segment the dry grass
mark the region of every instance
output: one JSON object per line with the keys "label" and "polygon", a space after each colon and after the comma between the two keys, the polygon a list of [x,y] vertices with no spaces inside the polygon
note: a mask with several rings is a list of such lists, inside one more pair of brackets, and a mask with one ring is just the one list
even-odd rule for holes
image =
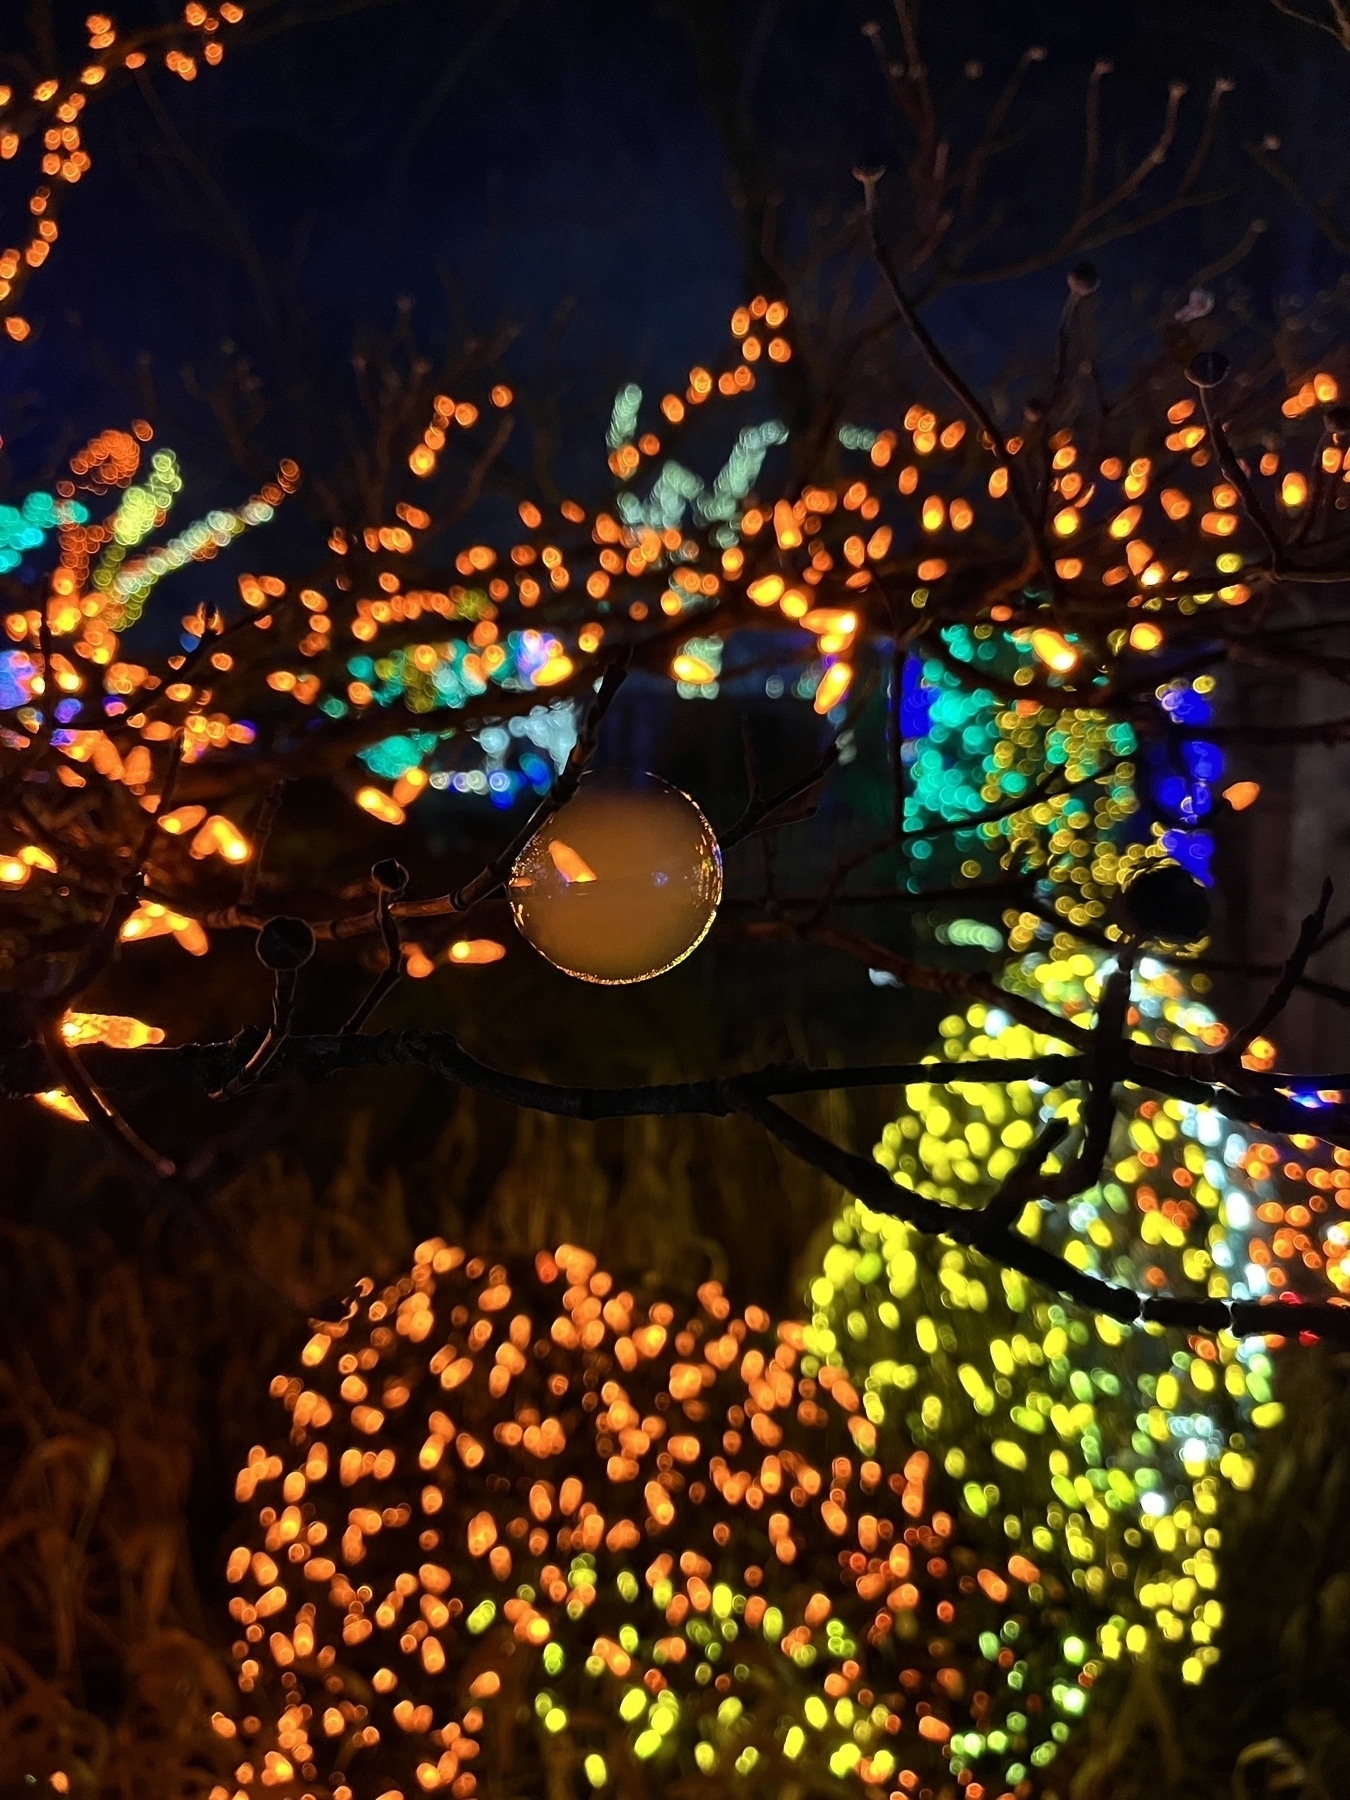
{"label": "dry grass", "polygon": [[[234,1468],[262,1434],[267,1380],[293,1353],[307,1307],[365,1274],[400,1267],[417,1239],[435,1232],[501,1254],[571,1239],[594,1245],[628,1284],[688,1292],[710,1273],[771,1308],[793,1307],[838,1200],[825,1183],[785,1165],[734,1121],[585,1125],[491,1113],[465,1098],[412,1155],[381,1113],[349,1116],[337,1156],[274,1152],[222,1197],[210,1219],[145,1218],[116,1244],[90,1228],[0,1227],[0,1796],[29,1794],[55,1769],[67,1770],[75,1794],[133,1800],[191,1800],[224,1776],[229,1758],[208,1717],[229,1698],[219,1567]],[[1200,1694],[1168,1692],[1142,1673],[1118,1704],[1094,1717],[1073,1800],[1206,1800],[1232,1792],[1234,1761],[1244,1746],[1272,1736],[1291,1740],[1306,1766],[1305,1800],[1350,1797],[1350,1359],[1312,1351],[1289,1361],[1284,1392],[1292,1422],[1268,1436],[1262,1477],[1225,1532],[1225,1658]],[[1280,1764],[1256,1758],[1247,1773],[1246,1800],[1278,1791]],[[107,1185],[97,1190],[103,1209],[124,1204]]]}
{"label": "dry grass", "polygon": [[[365,1273],[382,1274],[406,1262],[415,1239],[435,1230],[501,1253],[569,1239],[605,1244],[609,1261],[639,1283],[688,1292],[712,1270],[726,1274],[726,1253],[708,1228],[767,1180],[776,1182],[800,1252],[805,1234],[832,1202],[822,1183],[755,1163],[757,1139],[714,1123],[706,1133],[647,1119],[604,1130],[521,1114],[503,1144],[467,1099],[452,1112],[428,1156],[406,1169],[371,1155],[372,1114],[351,1118],[339,1158],[322,1179],[276,1152],[224,1194],[208,1219],[145,1218],[133,1244],[116,1246],[103,1234],[0,1225],[0,1312],[5,1320],[0,1361],[0,1792],[18,1792],[62,1769],[78,1795],[170,1800],[205,1794],[229,1762],[208,1715],[232,1696],[216,1588],[219,1539],[232,1518],[232,1472],[263,1427],[267,1382],[302,1333],[305,1310]],[[727,1235],[752,1234],[744,1215]]]}

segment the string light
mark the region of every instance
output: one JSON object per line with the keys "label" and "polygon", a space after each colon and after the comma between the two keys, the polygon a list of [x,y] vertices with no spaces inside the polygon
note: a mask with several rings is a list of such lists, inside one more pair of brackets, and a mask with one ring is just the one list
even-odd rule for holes
{"label": "string light", "polygon": [[[725,636],[772,611],[816,634],[818,662],[788,689],[828,714],[843,701],[854,676],[858,609],[877,566],[892,572],[913,554],[913,606],[922,608],[950,569],[947,555],[918,554],[925,537],[970,531],[977,519],[960,455],[966,428],[916,402],[903,413],[915,454],[947,490],[919,493],[915,463],[902,467],[893,493],[872,489],[901,443],[900,433],[847,422],[836,429],[844,454],[864,459],[861,475],[846,468],[835,482],[757,501],[753,491],[787,429],[774,419],[738,424],[724,463],[710,483],[666,453],[640,387],[627,383],[614,399],[605,452],[627,458],[610,510],[522,503],[516,541],[466,544],[453,558],[464,585],[404,586],[405,563],[434,519],[427,509],[399,499],[388,521],[334,531],[329,545],[339,559],[365,555],[333,594],[310,588],[293,595],[275,577],[240,577],[240,597],[278,648],[262,676],[269,692],[332,720],[398,708],[416,717],[476,709],[494,690],[554,692],[566,718],[620,621],[716,613],[714,626],[685,637],[668,667],[679,698],[710,699],[720,690]],[[171,450],[147,448],[150,427],[137,420],[128,431],[105,430],[71,460],[78,480],[122,490],[111,515],[95,522],[69,482],[0,516],[0,557],[20,558],[59,528],[62,562],[53,576],[48,623],[102,674],[111,719],[135,718],[150,745],[175,736],[180,721],[123,703],[154,674],[127,683],[118,647],[164,576],[193,559],[214,556],[242,531],[265,522],[300,478],[293,462],[240,507],[198,520],[157,549],[145,547],[177,500],[182,482]],[[1082,532],[1083,553],[1055,561],[1058,580],[1138,584],[1129,602],[1181,609],[1246,602],[1245,552],[1224,550],[1211,565],[1223,582],[1197,591],[1185,568],[1199,542],[1239,531],[1231,484],[1214,482],[1207,511],[1180,487],[1161,484],[1153,501],[1154,457],[1105,458],[1089,480],[1069,431],[1055,433],[1052,476],[1062,501],[1056,530]],[[547,788],[547,765],[510,733],[475,766],[437,771],[438,746],[456,734],[453,722],[413,733],[392,727],[357,753],[381,788],[353,786],[391,824],[416,796],[438,786],[503,807]],[[512,390],[501,382],[479,397],[435,395],[412,463],[429,475],[451,433],[479,431],[485,416],[514,406]],[[1038,621],[1029,626],[1032,652],[1054,682],[1099,680],[1074,637]],[[34,634],[27,615],[9,615],[15,650],[0,653],[0,699],[17,711],[32,701]],[[696,366],[685,398],[667,394],[655,409],[664,430],[689,405],[744,403],[747,391]],[[225,710],[182,718],[189,762],[257,729]],[[758,296],[730,332],[741,359],[793,329],[786,308],[770,340],[762,323],[780,302]],[[1166,648],[1165,614],[1128,625],[1129,647],[1146,655]],[[558,602],[572,610],[550,629],[515,618]],[[1166,409],[1172,434],[1197,431],[1184,399]],[[88,691],[78,661],[56,675],[71,696]],[[308,623],[298,642],[287,635],[287,612],[298,603]],[[211,669],[228,676],[239,659],[225,648],[211,654]],[[184,620],[184,638],[200,645],[207,621]],[[1316,395],[1332,379],[1321,371],[1296,389]],[[397,769],[386,767],[414,737],[421,748]],[[995,497],[1006,492],[1007,468],[996,469],[988,485]]]}
{"label": "string light", "polygon": [[165,1037],[164,1029],[148,1025],[134,1017],[76,1012],[67,1012],[61,1023],[61,1036],[67,1045],[74,1048],[95,1044],[104,1044],[121,1049],[134,1049],[162,1043]]}
{"label": "string light", "polygon": [[[95,12],[85,21],[89,37],[87,57],[76,75],[42,80],[32,92],[36,107],[23,122],[22,131],[39,138],[39,174],[26,206],[34,225],[27,244],[0,252],[0,321],[11,342],[22,343],[31,335],[31,323],[16,310],[28,279],[45,264],[59,236],[57,216],[65,199],[93,166],[79,123],[91,95],[113,91],[147,63],[147,47],[164,45],[164,66],[184,80],[196,79],[198,54],[210,68],[220,64],[224,51],[220,26],[231,27],[244,19],[244,8],[228,0],[213,14],[195,0],[185,8],[182,21],[131,33],[120,40],[109,17]],[[22,148],[21,130],[0,124],[0,160],[11,161]],[[0,105],[8,104],[12,91],[6,86]],[[182,46],[191,45],[196,56]]]}

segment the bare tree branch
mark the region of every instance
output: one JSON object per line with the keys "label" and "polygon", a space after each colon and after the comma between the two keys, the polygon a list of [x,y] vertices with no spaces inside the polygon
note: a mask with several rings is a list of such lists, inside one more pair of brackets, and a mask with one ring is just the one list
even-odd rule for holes
{"label": "bare tree branch", "polygon": [[1321,938],[1333,891],[1330,878],[1324,880],[1317,907],[1303,920],[1297,941],[1271,993],[1246,1025],[1234,1033],[1222,1053],[1223,1062],[1230,1067],[1238,1065],[1244,1052],[1273,1022],[1281,1013],[1301,981],[1308,960]]}

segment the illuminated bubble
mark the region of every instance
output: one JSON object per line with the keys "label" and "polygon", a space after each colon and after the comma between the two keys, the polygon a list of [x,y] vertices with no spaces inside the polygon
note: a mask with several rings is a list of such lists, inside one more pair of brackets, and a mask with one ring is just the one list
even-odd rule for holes
{"label": "illuminated bubble", "polygon": [[703,940],[714,920],[722,891],[721,856],[714,834],[700,810],[687,796],[650,774],[618,772],[587,777],[576,797],[551,817],[518,858],[509,883],[514,922],[528,942],[555,967],[580,979],[607,986],[649,980],[678,964]]}

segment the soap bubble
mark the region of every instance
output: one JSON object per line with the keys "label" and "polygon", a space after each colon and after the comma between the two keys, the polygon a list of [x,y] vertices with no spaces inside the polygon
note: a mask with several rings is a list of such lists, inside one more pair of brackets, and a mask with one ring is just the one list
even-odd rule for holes
{"label": "soap bubble", "polygon": [[575,797],[550,817],[518,857],[508,884],[513,915],[520,933],[551,964],[576,978],[604,985],[628,984],[654,978],[679,963],[703,940],[713,922],[722,893],[721,855],[713,831],[697,806],[686,795],[651,774],[617,771],[585,777]]}

